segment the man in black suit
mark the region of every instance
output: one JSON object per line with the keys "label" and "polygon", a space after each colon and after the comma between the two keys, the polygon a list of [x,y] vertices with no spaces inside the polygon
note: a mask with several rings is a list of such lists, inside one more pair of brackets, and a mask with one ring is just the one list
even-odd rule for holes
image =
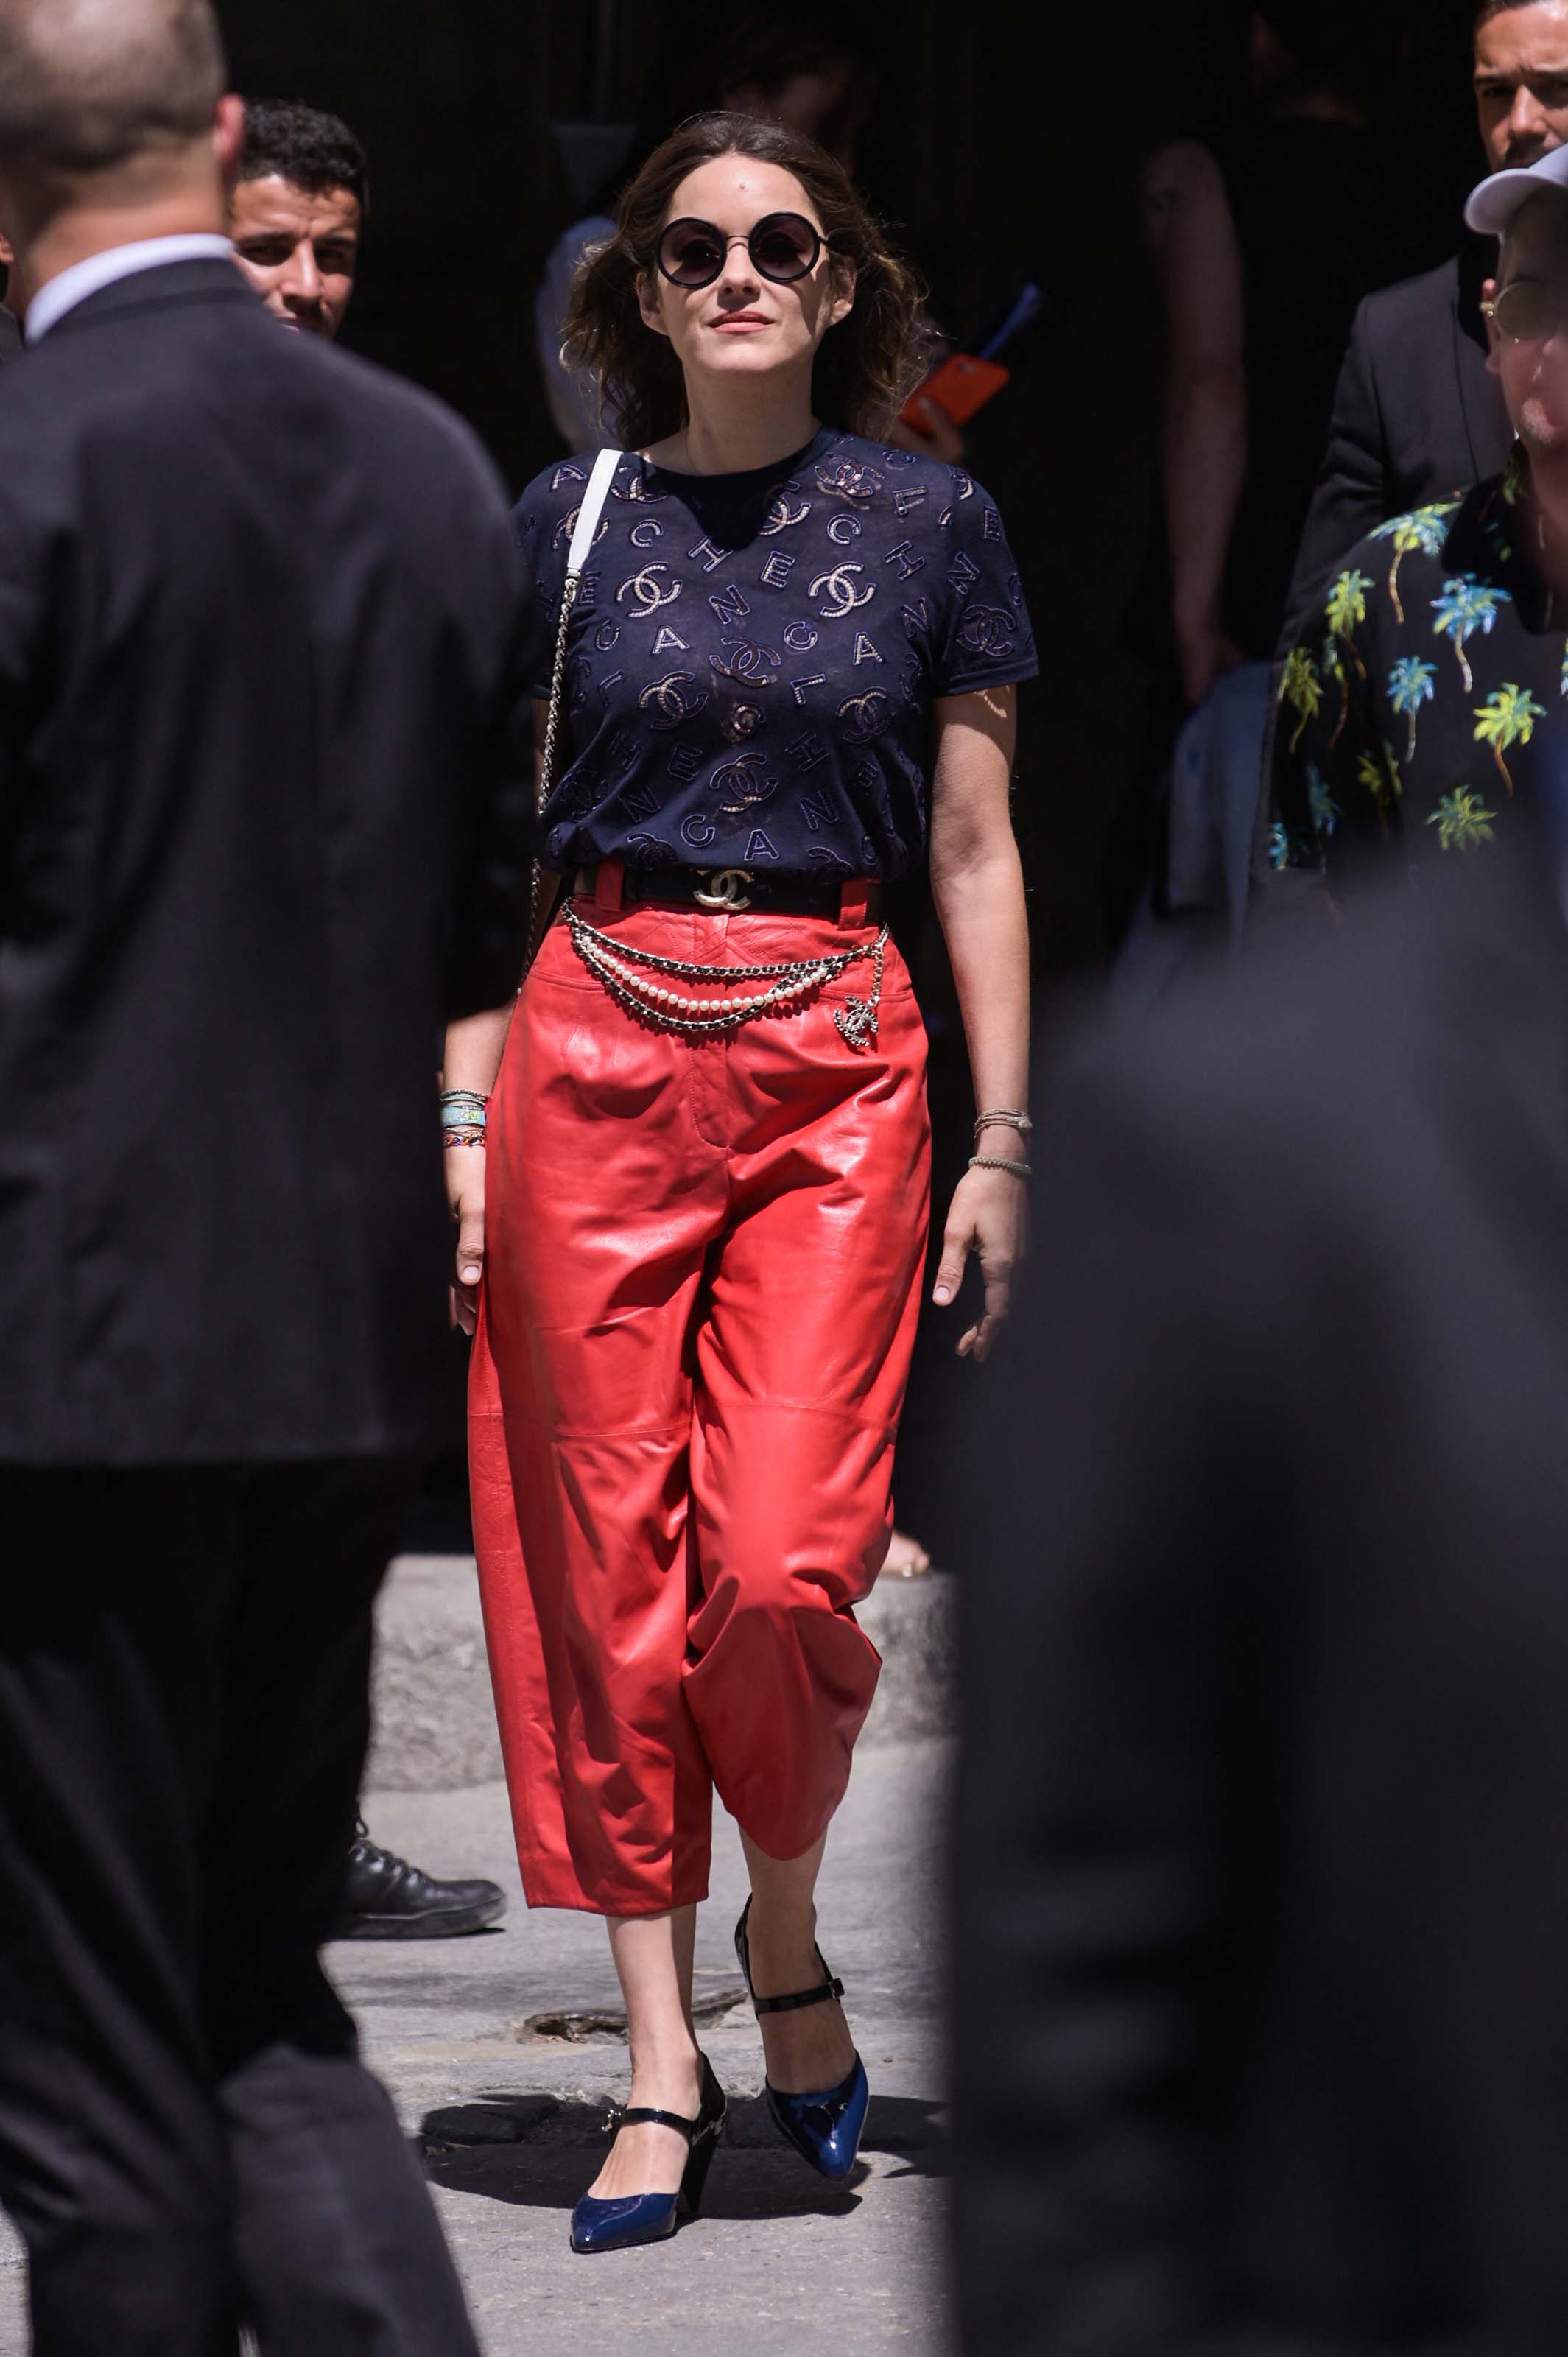
{"label": "man in black suit", "polygon": [[517,974],[518,877],[503,826],[516,788],[518,576],[504,494],[472,437],[437,404],[317,342],[282,335],[238,275],[222,230],[242,125],[206,0],[0,0],[0,206],[27,297],[27,361],[0,372],[0,447],[27,455],[0,474],[0,2195],[26,2237],[38,2357],[216,2357],[249,2319],[263,2350],[457,2357],[475,2347],[424,2186],[316,1955],[337,1904],[365,1738],[371,1605],[442,1391],[448,1250],[434,1092],[443,1015],[502,1003]]}
{"label": "man in black suit", "polygon": [[[236,184],[231,191],[229,231],[242,274],[285,329],[337,339],[353,292],[369,195],[368,160],[360,140],[341,119],[302,104],[263,101],[247,104]],[[364,1939],[425,1939],[475,1934],[497,1923],[506,1913],[506,1893],[489,1878],[442,1879],[372,1840],[362,1819],[357,1820],[334,1936]]]}
{"label": "man in black suit", "polygon": [[[1502,471],[1513,439],[1496,382],[1487,371],[1487,338],[1479,306],[1495,252],[1493,241],[1469,237],[1458,255],[1439,269],[1371,295],[1359,307],[1340,378],[1318,483],[1301,540],[1290,589],[1283,647],[1295,644],[1340,558],[1357,541],[1383,522]],[[1490,170],[1527,166],[1568,139],[1568,0],[1478,0],[1474,43],[1474,85],[1481,138]]]}
{"label": "man in black suit", "polygon": [[1352,910],[1338,931],[1271,943],[1240,986],[1219,980],[1088,1053],[1053,1099],[1050,1165],[1014,1367],[987,1449],[986,1483],[1002,1494],[964,1630],[966,1745],[958,1825],[958,2206],[966,2348],[993,2357],[1560,2357],[1568,2338],[1568,949],[1556,844],[1517,841]]}

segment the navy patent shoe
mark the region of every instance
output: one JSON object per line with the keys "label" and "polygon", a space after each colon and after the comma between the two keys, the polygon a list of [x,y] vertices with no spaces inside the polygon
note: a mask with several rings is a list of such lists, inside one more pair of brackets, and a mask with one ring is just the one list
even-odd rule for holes
{"label": "navy patent shoe", "polygon": [[[768,2111],[782,2135],[812,2168],[830,2181],[847,2178],[854,2167],[868,2110],[869,2088],[864,2065],[857,2052],[849,2074],[836,2087],[821,2093],[789,2093],[765,2083]],[[793,2010],[842,1998],[843,1986],[817,1951],[824,1979],[811,1990],[759,1999],[753,1990],[746,1925],[751,1903],[749,1898],[735,1932],[736,1955],[757,2016]]]}
{"label": "navy patent shoe", "polygon": [[714,2154],[725,2120],[726,2099],[706,2057],[702,2055],[702,2085],[699,2113],[694,2120],[652,2106],[613,2107],[606,2122],[606,2133],[615,2134],[624,2126],[652,2123],[675,2130],[687,2139],[688,2158],[679,2188],[672,2193],[657,2192],[609,2200],[585,2195],[575,2207],[571,2222],[571,2248],[579,2255],[606,2252],[661,2241],[673,2235],[681,2220],[698,2215]]}
{"label": "navy patent shoe", "polygon": [[831,2181],[846,2179],[855,2165],[869,2104],[869,2087],[864,2065],[857,2053],[852,2071],[837,2088],[822,2093],[790,2094],[768,2086],[766,2092],[770,2115],[783,2135],[815,2169]]}

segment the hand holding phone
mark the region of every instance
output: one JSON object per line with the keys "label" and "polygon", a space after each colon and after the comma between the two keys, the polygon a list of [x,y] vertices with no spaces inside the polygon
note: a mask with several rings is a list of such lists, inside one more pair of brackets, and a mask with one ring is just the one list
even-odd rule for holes
{"label": "hand holding phone", "polygon": [[1000,362],[1000,355],[1022,329],[1047,308],[1047,298],[1038,283],[1029,280],[982,339],[975,352],[950,351],[927,376],[901,413],[903,421],[917,432],[922,429],[918,405],[921,401],[933,401],[954,425],[963,425],[1010,381],[1011,371]]}
{"label": "hand holding phone", "polygon": [[1010,380],[1010,371],[994,362],[962,352],[950,352],[927,375],[900,414],[904,422],[918,432],[922,424],[918,404],[923,401],[934,403],[955,425],[964,424]]}

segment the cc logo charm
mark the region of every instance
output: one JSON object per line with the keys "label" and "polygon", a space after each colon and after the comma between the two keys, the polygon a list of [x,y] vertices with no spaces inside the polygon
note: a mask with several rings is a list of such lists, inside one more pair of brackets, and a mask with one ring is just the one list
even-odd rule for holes
{"label": "cc logo charm", "polygon": [[752,905],[744,888],[755,880],[753,872],[736,867],[709,872],[704,884],[694,888],[693,897],[700,906],[713,909],[741,910]]}

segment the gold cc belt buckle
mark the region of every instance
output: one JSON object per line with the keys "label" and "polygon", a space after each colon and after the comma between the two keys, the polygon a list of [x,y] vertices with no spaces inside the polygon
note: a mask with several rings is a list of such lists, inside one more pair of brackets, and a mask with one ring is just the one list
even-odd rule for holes
{"label": "gold cc belt buckle", "polygon": [[753,872],[739,868],[726,868],[723,870],[706,872],[704,881],[693,887],[693,897],[697,903],[706,909],[717,910],[743,910],[751,905],[749,896],[744,888],[755,880]]}

